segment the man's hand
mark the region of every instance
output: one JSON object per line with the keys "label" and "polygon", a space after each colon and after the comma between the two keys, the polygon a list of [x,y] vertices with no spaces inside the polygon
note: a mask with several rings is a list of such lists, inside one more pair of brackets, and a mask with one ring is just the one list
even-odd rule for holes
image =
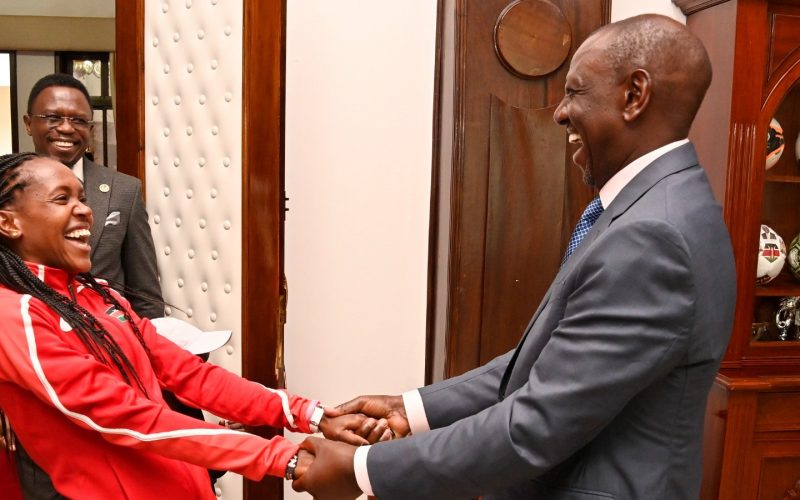
{"label": "man's hand", "polygon": [[314,455],[304,449],[300,449],[298,452],[298,459],[294,474],[295,479],[299,479],[307,470],[311,465],[314,459]]}
{"label": "man's hand", "polygon": [[344,442],[352,445],[359,446],[386,440],[391,439],[392,435],[388,422],[384,419],[377,420],[362,414],[345,414],[334,417],[330,417],[326,414],[322,418],[319,425],[320,430],[326,438]]}
{"label": "man's hand", "polygon": [[335,417],[347,414],[355,414],[360,413],[378,419],[386,419],[395,436],[400,437],[406,436],[410,431],[410,429],[403,402],[402,396],[361,396],[348,402],[342,404],[334,408],[325,408],[325,415],[329,417]]}
{"label": "man's hand", "polygon": [[[324,500],[352,500],[363,494],[356,481],[354,469],[353,459],[356,448],[350,445],[313,437],[309,437],[301,443],[296,472],[296,477],[291,486],[296,491],[305,491],[311,494],[314,498]],[[313,461],[308,465],[308,454],[313,454]]]}
{"label": "man's hand", "polygon": [[[2,429],[2,432],[0,432],[0,450],[16,451],[15,441],[13,432],[11,432],[10,428],[10,424],[4,413],[2,416],[3,421],[0,424],[0,429]],[[6,434],[8,434],[9,439],[6,439]]]}
{"label": "man's hand", "polygon": [[224,419],[219,421],[219,425],[227,428],[231,430],[244,431],[246,430],[244,425],[241,423]]}
{"label": "man's hand", "polygon": [[12,452],[16,450],[15,442],[13,436],[8,440],[4,436],[0,435],[0,453],[3,450],[11,451]]}

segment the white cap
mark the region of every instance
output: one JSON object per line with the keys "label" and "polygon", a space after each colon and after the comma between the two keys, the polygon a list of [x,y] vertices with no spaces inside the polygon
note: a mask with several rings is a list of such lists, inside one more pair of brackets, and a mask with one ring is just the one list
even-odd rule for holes
{"label": "white cap", "polygon": [[158,333],[171,341],[180,347],[194,354],[203,354],[208,353],[226,344],[229,340],[232,334],[232,330],[207,331],[203,331],[191,324],[182,320],[172,317],[163,317],[150,320],[155,327]]}

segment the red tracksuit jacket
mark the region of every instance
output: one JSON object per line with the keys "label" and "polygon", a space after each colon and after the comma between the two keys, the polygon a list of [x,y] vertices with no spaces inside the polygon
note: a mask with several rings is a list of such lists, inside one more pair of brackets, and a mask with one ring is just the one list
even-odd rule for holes
{"label": "red tracksuit jacket", "polygon": [[280,436],[270,440],[203,422],[170,410],[161,397],[161,388],[167,388],[188,404],[206,409],[220,417],[252,425],[285,427],[295,431],[310,432],[308,420],[317,402],[273,390],[246,380],[190,354],[158,334],[148,319],[139,319],[121,296],[115,295],[137,323],[150,352],[149,357],[120,312],[104,302],[97,293],[78,284],[62,270],[30,264],[31,271],[58,292],[72,297],[99,320],[125,353],[148,392],[148,398],[134,385],[126,384],[117,370],[93,358],[66,322],[40,300],[0,287],[0,405],[27,452],[51,477],[56,489],[66,497],[84,499],[130,498],[214,499],[205,468],[234,471],[256,481],[265,475],[282,476],[289,459],[298,447]]}

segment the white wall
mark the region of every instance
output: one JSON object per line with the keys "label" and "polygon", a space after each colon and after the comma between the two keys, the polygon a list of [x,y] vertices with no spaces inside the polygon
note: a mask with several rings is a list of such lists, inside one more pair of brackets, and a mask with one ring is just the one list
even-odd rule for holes
{"label": "white wall", "polygon": [[19,147],[18,151],[22,152],[35,150],[31,137],[26,132],[23,116],[27,111],[27,101],[32,87],[40,78],[55,71],[55,63],[54,52],[24,52],[17,52],[16,61],[17,83],[17,120]]}
{"label": "white wall", "polygon": [[677,6],[670,0],[612,0],[611,21],[613,22],[640,14],[649,13],[655,13],[665,15],[673,18],[685,24],[685,17]]}
{"label": "white wall", "polygon": [[11,122],[12,113],[10,71],[10,56],[6,53],[0,53],[0,154],[4,154],[12,152],[12,129],[13,125]]}
{"label": "white wall", "polygon": [[[290,200],[286,223],[286,273],[289,285],[288,317],[285,347],[289,390],[334,405],[364,393],[396,393],[422,385],[424,378],[428,229],[430,195],[436,2],[429,0],[337,0],[293,0],[287,4],[286,189]],[[287,484],[286,498],[309,497],[294,493]]]}

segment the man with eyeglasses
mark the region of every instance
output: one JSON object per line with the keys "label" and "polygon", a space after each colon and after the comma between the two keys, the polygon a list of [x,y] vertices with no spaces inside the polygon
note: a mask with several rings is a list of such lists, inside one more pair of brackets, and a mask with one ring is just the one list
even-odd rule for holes
{"label": "man with eyeglasses", "polygon": [[88,204],[93,209],[94,219],[90,238],[93,275],[106,279],[126,296],[138,315],[150,318],[163,317],[164,308],[158,276],[155,251],[146,211],[141,195],[141,182],[135,178],[97,164],[85,156],[93,131],[93,113],[87,89],[80,81],[68,74],[51,74],[42,78],[33,86],[28,101],[27,114],[23,117],[27,132],[33,139],[36,152],[56,159],[71,168],[84,183]]}

